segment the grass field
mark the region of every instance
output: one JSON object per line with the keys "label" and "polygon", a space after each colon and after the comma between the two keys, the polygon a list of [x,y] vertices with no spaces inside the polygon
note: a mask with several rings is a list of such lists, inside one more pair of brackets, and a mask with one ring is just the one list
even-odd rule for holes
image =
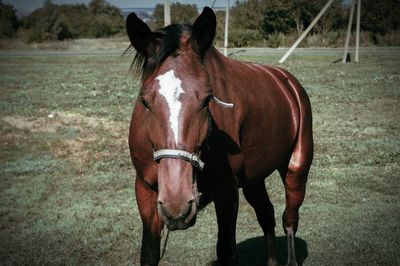
{"label": "grass field", "polygon": [[[130,161],[127,144],[128,127],[133,103],[140,84],[129,74],[130,58],[111,55],[13,55],[2,54],[0,61],[0,265],[138,265],[141,236],[141,223],[136,206],[133,184],[135,174]],[[399,201],[400,183],[400,49],[378,50],[361,52],[361,63],[335,64],[330,63],[341,57],[341,52],[321,50],[295,54],[284,64],[301,82],[309,93],[313,109],[315,140],[315,158],[310,174],[306,199],[300,211],[301,219],[296,241],[298,260],[305,265],[400,265],[400,205]],[[217,228],[213,206],[209,205],[199,216],[196,225],[187,231],[171,233],[162,265],[212,265],[216,259],[215,250]],[[237,231],[237,243],[240,265],[263,265],[264,254],[262,232],[257,223],[254,212],[241,195]],[[274,173],[266,182],[276,212],[279,260],[282,264],[286,262],[285,241],[280,219],[284,206],[284,192],[278,176]],[[282,54],[278,52],[273,54],[239,53],[234,55],[237,59],[275,64]]]}

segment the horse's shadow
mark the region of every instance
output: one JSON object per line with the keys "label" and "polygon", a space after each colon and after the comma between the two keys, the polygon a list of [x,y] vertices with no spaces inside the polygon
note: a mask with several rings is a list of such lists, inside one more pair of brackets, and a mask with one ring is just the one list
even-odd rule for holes
{"label": "horse's shadow", "polygon": [[[237,245],[237,265],[242,266],[252,266],[265,265],[266,261],[266,252],[265,248],[264,237],[262,236],[248,239],[242,242]],[[296,260],[299,265],[302,265],[306,259],[308,255],[307,243],[302,239],[295,237],[295,244]],[[280,265],[285,265],[287,261],[287,244],[286,237],[276,237],[277,253],[277,258]],[[214,266],[220,265],[216,260],[210,264]]]}

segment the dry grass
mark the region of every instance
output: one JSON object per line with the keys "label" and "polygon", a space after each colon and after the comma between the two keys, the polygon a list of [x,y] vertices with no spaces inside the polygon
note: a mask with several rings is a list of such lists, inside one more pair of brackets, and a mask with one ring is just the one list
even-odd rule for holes
{"label": "dry grass", "polygon": [[27,43],[23,41],[18,39],[0,40],[0,50],[40,50],[47,51],[49,50],[74,51],[80,52],[85,51],[108,51],[106,52],[115,51],[120,52],[126,49],[130,45],[129,41],[127,37],[114,37],[110,38],[84,39],[67,40],[63,41],[48,41],[41,43]]}

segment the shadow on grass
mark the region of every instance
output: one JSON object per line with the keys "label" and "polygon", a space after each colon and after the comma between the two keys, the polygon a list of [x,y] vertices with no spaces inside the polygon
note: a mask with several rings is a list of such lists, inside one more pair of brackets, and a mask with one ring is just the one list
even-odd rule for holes
{"label": "shadow on grass", "polygon": [[[244,266],[251,266],[266,265],[266,256],[264,238],[263,236],[259,237],[248,239],[242,242],[237,245],[237,265]],[[303,265],[308,255],[307,243],[302,239],[295,237],[295,244],[296,260],[299,265]],[[287,261],[287,244],[286,237],[282,236],[283,237],[277,237],[276,240],[278,261],[280,265],[285,265]],[[213,266],[219,265],[218,261],[214,261],[210,264]]]}

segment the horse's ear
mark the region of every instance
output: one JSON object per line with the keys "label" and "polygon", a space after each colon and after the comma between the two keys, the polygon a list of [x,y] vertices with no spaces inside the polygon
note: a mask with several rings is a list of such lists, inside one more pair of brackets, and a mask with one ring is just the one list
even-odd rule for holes
{"label": "horse's ear", "polygon": [[138,53],[148,56],[151,53],[154,40],[153,34],[149,27],[134,13],[130,13],[127,18],[126,23],[126,27],[129,38],[132,45]]}
{"label": "horse's ear", "polygon": [[204,7],[203,11],[199,16],[194,23],[192,33],[191,40],[192,46],[195,51],[201,55],[204,55],[204,53],[211,45],[215,36],[216,28],[216,17],[212,9],[208,7]]}

